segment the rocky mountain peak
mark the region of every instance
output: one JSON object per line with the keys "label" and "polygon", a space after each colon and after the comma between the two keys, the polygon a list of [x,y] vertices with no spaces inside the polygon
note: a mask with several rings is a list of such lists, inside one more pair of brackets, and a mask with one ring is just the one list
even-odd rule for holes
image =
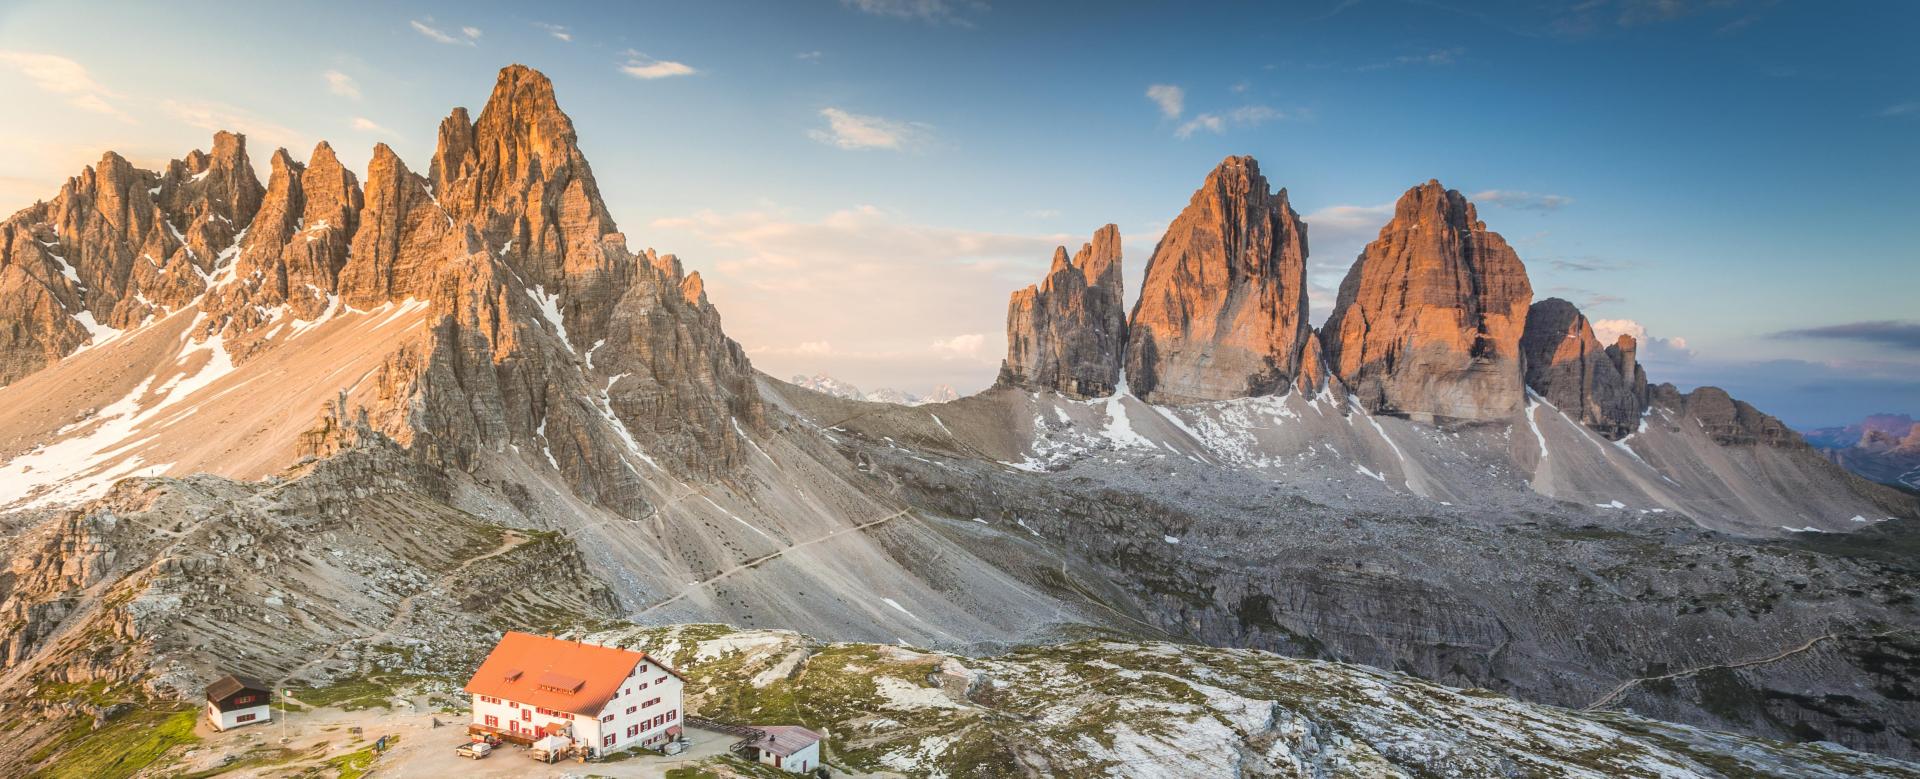
{"label": "rocky mountain peak", "polygon": [[[1571,302],[1558,298],[1549,298],[1533,304],[1528,313],[1521,345],[1525,357],[1526,385],[1563,412],[1609,438],[1617,440],[1633,432],[1643,409],[1644,383],[1637,390],[1632,379],[1622,373],[1623,360],[1615,356],[1617,350],[1603,350],[1587,318]],[[1628,349],[1632,349],[1630,336],[1624,336]],[[1624,359],[1632,360],[1630,351]]]}
{"label": "rocky mountain peak", "polygon": [[1298,356],[1307,336],[1305,265],[1308,252],[1306,226],[1289,204],[1285,189],[1272,193],[1254,158],[1230,155],[1211,171],[1149,258],[1141,295],[1132,314],[1127,356],[1127,383],[1143,398],[1156,402],[1185,403],[1284,392],[1295,373]]}
{"label": "rocky mountain peak", "polygon": [[1518,411],[1524,398],[1520,342],[1533,292],[1520,259],[1499,234],[1487,230],[1472,203],[1459,193],[1431,180],[1406,191],[1396,204],[1394,217],[1363,251],[1342,283],[1334,310],[1325,325],[1327,357],[1335,373],[1370,410],[1421,419],[1492,420]]}
{"label": "rocky mountain peak", "polygon": [[1008,352],[997,382],[1001,386],[1054,390],[1075,398],[1110,396],[1119,382],[1126,341],[1123,280],[1120,272],[1121,248],[1117,226],[1110,224],[1101,228],[1070,260],[1065,246],[1057,247],[1047,275],[1041,283],[1013,293],[1008,308]]}

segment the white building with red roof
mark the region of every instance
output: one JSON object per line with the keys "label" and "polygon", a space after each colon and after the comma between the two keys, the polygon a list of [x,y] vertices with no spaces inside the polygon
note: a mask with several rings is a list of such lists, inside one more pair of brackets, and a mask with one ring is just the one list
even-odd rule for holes
{"label": "white building with red roof", "polygon": [[508,631],[485,659],[464,689],[473,696],[470,732],[492,734],[508,741],[525,744],[552,734],[563,735],[598,756],[634,747],[656,747],[677,738],[682,730],[684,677],[646,653]]}

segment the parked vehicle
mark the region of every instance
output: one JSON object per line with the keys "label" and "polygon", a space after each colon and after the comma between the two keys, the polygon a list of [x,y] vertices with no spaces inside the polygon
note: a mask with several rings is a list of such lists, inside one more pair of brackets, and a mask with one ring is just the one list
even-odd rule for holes
{"label": "parked vehicle", "polygon": [[456,752],[458,756],[476,759],[483,759],[489,756],[493,750],[493,746],[483,742],[470,742],[457,748]]}

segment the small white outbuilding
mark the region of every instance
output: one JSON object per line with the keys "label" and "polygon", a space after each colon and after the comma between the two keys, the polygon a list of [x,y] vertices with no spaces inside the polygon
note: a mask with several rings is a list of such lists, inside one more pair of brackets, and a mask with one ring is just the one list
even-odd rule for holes
{"label": "small white outbuilding", "polygon": [[755,729],[761,732],[761,736],[736,746],[747,759],[795,773],[805,773],[820,766],[820,734],[800,726],[778,726],[754,725]]}

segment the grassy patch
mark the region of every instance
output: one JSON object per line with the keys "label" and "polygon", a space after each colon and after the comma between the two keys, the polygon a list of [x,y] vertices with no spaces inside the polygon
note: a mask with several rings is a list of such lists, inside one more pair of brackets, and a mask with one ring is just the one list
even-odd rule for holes
{"label": "grassy patch", "polygon": [[[378,756],[373,745],[369,744],[361,749],[326,760],[325,765],[337,772],[338,779],[360,779],[371,773],[378,760]],[[395,734],[387,736],[387,743],[389,748],[398,743],[400,736]]]}
{"label": "grassy patch", "polygon": [[79,722],[66,734],[35,756],[37,761],[53,758],[32,775],[52,779],[114,779],[131,776],[154,764],[174,747],[198,741],[194,728],[199,715],[198,708],[178,711],[140,711],[113,721],[98,730],[92,730],[90,721]]}
{"label": "grassy patch", "polygon": [[348,711],[376,708],[391,709],[391,701],[402,687],[422,681],[419,677],[401,674],[378,674],[343,679],[325,687],[313,688],[288,688],[287,692],[301,704],[313,708],[333,707]]}

